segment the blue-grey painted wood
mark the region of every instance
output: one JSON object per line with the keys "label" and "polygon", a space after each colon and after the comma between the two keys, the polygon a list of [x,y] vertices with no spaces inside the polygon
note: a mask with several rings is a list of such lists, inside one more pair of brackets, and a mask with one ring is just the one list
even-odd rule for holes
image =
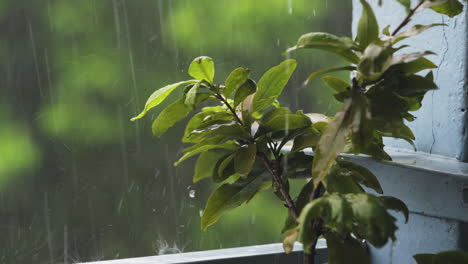
{"label": "blue-grey painted wood", "polygon": [[[186,263],[209,264],[249,264],[253,263],[258,264],[302,264],[303,259],[302,244],[296,243],[293,253],[286,255],[283,250],[282,244],[275,244],[263,245],[235,248],[195,252],[167,255],[115,260],[92,262],[86,264],[167,264]],[[326,241],[320,239],[317,248],[316,264],[321,264],[327,261]]]}
{"label": "blue-grey painted wood", "polygon": [[[466,120],[468,111],[466,98],[468,70],[467,63],[467,48],[468,36],[467,20],[468,14],[465,7],[465,13],[452,19],[429,10],[418,12],[414,17],[411,24],[445,23],[449,26],[429,29],[420,36],[405,40],[404,44],[409,44],[412,48],[405,48],[400,52],[411,52],[425,50],[433,50],[438,55],[428,57],[440,67],[434,71],[435,80],[441,90],[429,92],[424,100],[422,109],[415,113],[417,120],[408,125],[413,129],[416,136],[416,146],[420,151],[454,157],[463,160],[467,160],[467,138]],[[403,7],[394,0],[383,1],[383,6],[378,8],[377,1],[367,1],[373,6],[381,28],[392,24],[391,30],[396,28],[406,15]],[[362,10],[359,0],[353,0],[353,32],[355,32]],[[412,148],[405,141],[388,139],[385,143],[389,146],[401,148]],[[413,0],[413,6],[419,0]]]}

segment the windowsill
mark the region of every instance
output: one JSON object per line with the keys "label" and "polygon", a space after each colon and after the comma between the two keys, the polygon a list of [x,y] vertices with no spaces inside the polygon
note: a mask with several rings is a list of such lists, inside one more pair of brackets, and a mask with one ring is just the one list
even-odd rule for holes
{"label": "windowsill", "polygon": [[[86,263],[89,264],[149,264],[162,263],[166,264],[185,263],[199,263],[214,264],[221,263],[225,264],[234,263],[255,263],[259,264],[268,263],[272,263],[279,258],[284,258],[289,260],[302,259],[302,246],[299,242],[295,244],[294,250],[291,254],[286,255],[280,243],[272,244],[234,248],[214,250],[175,254],[158,256],[144,257],[127,259],[91,262]],[[326,242],[322,239],[320,239],[317,245],[317,259],[323,260],[327,258],[326,249]],[[285,262],[276,262],[280,264]]]}

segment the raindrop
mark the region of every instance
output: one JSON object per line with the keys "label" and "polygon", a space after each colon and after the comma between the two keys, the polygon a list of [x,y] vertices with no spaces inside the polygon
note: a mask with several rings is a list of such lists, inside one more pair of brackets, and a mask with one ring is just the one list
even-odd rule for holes
{"label": "raindrop", "polygon": [[196,192],[195,190],[190,190],[189,193],[189,197],[191,198],[195,198]]}
{"label": "raindrop", "polygon": [[288,3],[288,13],[291,15],[293,12],[292,0],[289,0]]}
{"label": "raindrop", "polygon": [[199,214],[201,218],[203,214],[203,210],[201,209],[200,208],[199,213]]}

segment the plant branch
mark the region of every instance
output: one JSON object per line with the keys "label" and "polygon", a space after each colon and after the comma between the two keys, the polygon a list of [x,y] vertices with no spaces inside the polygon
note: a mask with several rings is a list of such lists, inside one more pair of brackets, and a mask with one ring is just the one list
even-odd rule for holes
{"label": "plant branch", "polygon": [[297,222],[299,215],[296,208],[294,204],[294,202],[285,186],[285,185],[281,177],[281,175],[279,175],[274,167],[268,159],[263,153],[259,153],[258,155],[264,164],[265,168],[269,171],[272,176],[274,181],[276,182],[283,197],[286,203],[286,207],[288,208],[289,213],[293,219]]}
{"label": "plant branch", "polygon": [[393,32],[391,35],[391,36],[395,36],[404,26],[408,24],[411,19],[411,18],[415,13],[422,5],[426,0],[421,0],[413,9],[412,8],[408,14],[400,24]]}
{"label": "plant branch", "polygon": [[233,115],[237,121],[240,125],[244,126],[243,122],[242,121],[239,117],[234,109],[222,95],[218,92],[216,92],[215,95],[216,99],[217,98],[224,103]]}

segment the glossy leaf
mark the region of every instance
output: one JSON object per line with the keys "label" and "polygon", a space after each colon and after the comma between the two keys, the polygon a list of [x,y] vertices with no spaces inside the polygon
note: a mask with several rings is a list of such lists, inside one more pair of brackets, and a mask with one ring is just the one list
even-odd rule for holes
{"label": "glossy leaf", "polygon": [[359,48],[353,40],[347,37],[338,37],[334,35],[328,33],[318,32],[315,32],[302,35],[295,46],[287,50],[287,52],[291,52],[298,49],[318,49],[333,53],[343,58],[352,63],[357,63],[359,59],[353,50]]}
{"label": "glossy leaf", "polygon": [[132,118],[131,121],[134,121],[141,118],[146,115],[147,112],[151,109],[157,106],[165,100],[174,90],[180,86],[185,84],[189,84],[199,82],[195,80],[187,80],[189,81],[184,81],[168,85],[156,91],[151,95],[147,101],[143,110],[138,116]]}
{"label": "glossy leaf", "polygon": [[450,17],[453,17],[463,12],[463,4],[462,4],[457,0],[427,0],[425,4],[421,7],[425,8],[429,7],[430,8],[436,12],[442,14],[446,15]]}
{"label": "glossy leaf", "polygon": [[306,115],[302,114],[286,114],[282,115],[280,114],[271,118],[268,122],[261,124],[256,136],[266,134],[264,133],[279,131],[286,131],[303,128],[309,127],[313,124]]}
{"label": "glossy leaf", "polygon": [[347,161],[339,161],[338,163],[341,169],[342,169],[342,173],[346,174],[352,177],[356,182],[374,190],[375,191],[380,194],[384,194],[382,188],[377,178],[371,171],[364,167],[355,163]]}
{"label": "glossy leaf", "polygon": [[409,62],[403,63],[401,63],[392,67],[394,69],[403,73],[407,75],[411,75],[419,72],[424,70],[437,68],[437,65],[436,65],[431,61],[423,57],[421,57],[417,59]]}
{"label": "glossy leaf", "polygon": [[[228,155],[227,155],[220,160],[218,165],[217,166],[217,172],[214,176],[213,178],[214,182],[221,182],[225,180],[236,173],[234,166],[234,159],[236,155],[236,153],[234,152]],[[239,177],[241,176],[240,174]]]}
{"label": "glossy leaf", "polygon": [[216,167],[219,161],[224,157],[229,154],[233,150],[225,149],[214,149],[207,151],[203,152],[199,157],[195,166],[195,171],[193,181],[195,183],[203,179],[212,177],[216,172]]}
{"label": "glossy leaf", "polygon": [[415,25],[411,27],[403,32],[397,34],[394,38],[392,42],[395,44],[407,38],[418,35],[428,29],[433,27],[440,26],[446,26],[446,24],[434,23],[436,24],[424,25]]}
{"label": "glossy leaf", "polygon": [[253,107],[255,111],[260,112],[273,104],[273,103],[279,96],[292,75],[297,65],[296,61],[292,59],[283,61],[280,65],[274,67],[269,70],[262,76],[257,85],[257,91],[253,99]]}
{"label": "glossy leaf", "polygon": [[215,71],[214,67],[214,63],[212,59],[209,57],[204,56],[200,56],[200,57],[195,58],[190,65],[188,71],[189,75],[198,80],[203,81],[203,80],[209,82],[207,83],[213,84]]}
{"label": "glossy leaf", "polygon": [[333,68],[316,72],[310,74],[305,82],[307,84],[308,84],[314,79],[320,75],[328,73],[343,71],[352,71],[356,70],[356,67],[354,66],[345,66],[343,67]]}
{"label": "glossy leaf", "polygon": [[197,95],[199,91],[200,87],[200,82],[196,83],[190,88],[185,97],[185,105],[192,109],[194,109],[195,108]]}
{"label": "glossy leaf", "polygon": [[243,177],[247,177],[250,173],[252,169],[256,159],[257,152],[257,148],[255,144],[249,144],[251,145],[244,146],[239,149],[236,154],[234,159],[235,171]]}
{"label": "glossy leaf", "polygon": [[226,97],[228,97],[234,93],[240,86],[246,82],[250,75],[250,70],[243,68],[238,68],[233,71],[230,74],[227,78],[225,82],[225,87],[223,91],[222,89],[222,94]]}
{"label": "glossy leaf", "polygon": [[152,131],[154,136],[159,137],[163,135],[166,131],[176,123],[186,117],[190,112],[191,108],[186,105],[185,104],[183,99],[180,99],[175,102],[163,110],[154,121],[152,125]]}
{"label": "glossy leaf", "polygon": [[396,51],[391,47],[390,42],[375,41],[366,48],[360,61],[358,67],[359,72],[361,73],[366,80],[373,81],[379,79],[384,73],[387,70],[393,65],[393,53]]}
{"label": "glossy leaf", "polygon": [[202,230],[206,230],[210,226],[214,224],[224,213],[241,205],[251,199],[256,193],[262,189],[265,179],[261,177],[250,177],[245,180],[239,180],[233,184],[224,184],[214,191],[209,198],[201,219],[201,226]]}
{"label": "glossy leaf", "polygon": [[317,133],[313,133],[309,134],[305,134],[297,136],[294,140],[292,150],[290,151],[295,152],[300,151],[307,148],[312,148],[316,147],[320,139],[321,134]]}
{"label": "glossy leaf", "polygon": [[333,89],[338,92],[343,92],[348,90],[351,86],[349,83],[338,78],[330,76],[326,76],[321,79],[327,84],[327,85]]}
{"label": "glossy leaf", "polygon": [[236,107],[240,104],[250,95],[256,92],[256,84],[253,80],[249,79],[247,79],[237,90],[234,97],[234,107]]}
{"label": "glossy leaf", "polygon": [[317,199],[307,204],[303,209],[298,220],[299,224],[298,229],[299,227],[298,241],[302,242],[306,253],[310,253],[309,248],[312,243],[317,239],[317,238],[311,224],[314,219],[322,219],[325,225],[333,231],[342,234],[346,234],[352,229],[353,221],[353,211],[349,202],[336,193],[331,195]]}
{"label": "glossy leaf", "polygon": [[359,21],[357,32],[356,40],[359,44],[362,49],[364,49],[371,43],[378,39],[379,33],[379,28],[377,20],[373,11],[369,3],[365,0],[360,0],[361,4],[363,8],[363,12]]}
{"label": "glossy leaf", "polygon": [[214,149],[234,149],[236,148],[236,144],[233,142],[227,142],[223,144],[211,145],[203,145],[198,148],[184,154],[178,161],[174,163],[174,166],[178,166],[180,163],[193,156],[200,154],[200,153]]}

